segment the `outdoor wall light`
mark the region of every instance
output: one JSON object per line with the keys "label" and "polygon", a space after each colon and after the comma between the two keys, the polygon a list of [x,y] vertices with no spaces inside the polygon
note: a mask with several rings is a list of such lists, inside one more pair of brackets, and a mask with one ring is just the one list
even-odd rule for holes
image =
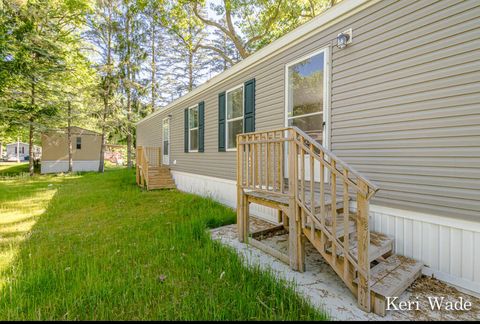
{"label": "outdoor wall light", "polygon": [[167,118],[168,116],[168,118],[172,118],[172,114],[168,114]]}
{"label": "outdoor wall light", "polygon": [[347,30],[337,35],[337,47],[340,49],[342,49],[352,42],[352,29]]}

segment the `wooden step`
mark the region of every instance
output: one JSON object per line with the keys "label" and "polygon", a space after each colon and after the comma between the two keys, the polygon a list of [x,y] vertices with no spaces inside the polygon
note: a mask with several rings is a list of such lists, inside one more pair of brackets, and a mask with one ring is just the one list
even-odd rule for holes
{"label": "wooden step", "polygon": [[150,182],[149,181],[149,185],[150,187],[155,186],[169,186],[174,185],[176,184],[172,181],[160,181],[162,182],[158,181],[156,182],[154,181]]}
{"label": "wooden step", "polygon": [[[333,216],[331,212],[329,211],[326,216],[325,218],[325,222],[326,226],[328,226],[332,227],[333,225]],[[344,217],[342,212],[338,212],[337,215],[337,221],[336,219],[337,225],[343,223],[344,221],[343,217]],[[355,220],[358,214],[351,212],[349,214],[349,220],[351,223],[352,221],[355,227]],[[319,222],[321,222],[321,214],[316,214],[314,215]]]}
{"label": "wooden step", "polygon": [[372,308],[375,313],[381,316],[386,316],[387,297],[399,297],[421,274],[423,266],[421,262],[402,256],[396,255],[392,255],[372,268],[370,274],[370,279],[369,283],[372,296]]}
{"label": "wooden step", "polygon": [[288,207],[289,202],[289,198],[286,194],[272,193],[267,192],[263,191],[258,191],[252,190],[250,191],[245,191],[245,195],[253,197],[259,200],[263,200],[268,202],[268,201],[277,203],[281,205],[287,205]]}
{"label": "wooden step", "polygon": [[[392,251],[393,247],[393,240],[387,236],[383,234],[375,232],[370,233],[369,258],[369,263]],[[358,259],[358,242],[355,236],[350,241],[350,252],[356,261]],[[337,249],[337,256],[343,256],[343,252]],[[330,247],[326,252],[332,253]]]}
{"label": "wooden step", "polygon": [[155,171],[147,173],[150,175],[161,176],[171,176],[171,173],[168,171],[164,172],[160,172]]}
{"label": "wooden step", "polygon": [[170,176],[149,176],[149,180],[157,180],[161,181],[166,180],[164,181],[168,180],[172,180],[172,177]]}
{"label": "wooden step", "polygon": [[171,172],[170,169],[165,169],[166,168],[162,169],[149,169],[149,172],[152,173],[169,173]]}
{"label": "wooden step", "polygon": [[151,175],[169,175],[171,174],[170,171],[149,171],[148,173]]}
{"label": "wooden step", "polygon": [[167,189],[176,189],[176,186],[174,185],[161,185],[157,186],[153,185],[150,185],[149,188],[149,190]]}
{"label": "wooden step", "polygon": [[152,184],[157,184],[170,183],[174,183],[174,180],[170,178],[171,179],[149,179],[149,183]]}
{"label": "wooden step", "polygon": [[[337,219],[336,234],[337,237],[342,237],[344,234],[344,228],[343,215],[339,215]],[[355,222],[350,220],[349,223],[348,230],[348,234],[354,233],[356,230]],[[328,225],[326,222],[326,227],[329,232],[333,234],[333,225]],[[320,230],[318,226],[315,223],[315,230]],[[310,229],[310,223],[307,222],[306,227]]]}
{"label": "wooden step", "polygon": [[176,188],[175,184],[173,181],[169,181],[167,182],[150,182],[149,185],[149,189],[154,189],[171,188]]}

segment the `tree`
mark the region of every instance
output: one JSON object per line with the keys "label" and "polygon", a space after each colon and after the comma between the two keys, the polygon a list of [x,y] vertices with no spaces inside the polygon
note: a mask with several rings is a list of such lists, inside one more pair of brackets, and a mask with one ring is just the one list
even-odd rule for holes
{"label": "tree", "polygon": [[193,90],[205,76],[208,70],[209,62],[209,52],[204,50],[207,35],[204,24],[195,16],[193,7],[190,2],[177,1],[179,2],[170,2],[168,9],[163,17],[164,25],[169,29],[169,42],[171,50],[166,55],[168,60],[168,64],[172,67],[170,72],[174,78],[181,81],[184,85],[176,92],[184,93]]}
{"label": "tree", "polygon": [[99,95],[103,102],[103,108],[99,115],[100,119],[99,123],[101,128],[101,139],[102,143],[99,157],[100,163],[99,168],[99,172],[104,172],[104,155],[107,133],[107,120],[111,113],[111,101],[116,87],[115,76],[116,69],[114,53],[115,34],[118,32],[118,24],[117,19],[119,14],[116,8],[120,5],[117,0],[97,0],[94,13],[88,16],[88,20],[89,30],[85,35],[90,41],[96,54],[95,58],[98,62],[97,66],[97,70],[101,78],[99,86]]}
{"label": "tree", "polygon": [[80,24],[88,7],[88,3],[84,0],[71,0],[66,2],[50,0],[37,0],[18,4],[6,5],[6,18],[9,29],[6,34],[12,35],[7,55],[9,64],[15,71],[15,75],[5,95],[3,108],[10,121],[21,121],[28,123],[29,131],[30,157],[29,167],[30,175],[33,175],[33,143],[35,130],[45,125],[45,121],[53,117],[59,111],[55,105],[55,96],[52,92],[51,84],[55,79],[56,75],[65,69],[65,48],[71,43],[76,41],[75,34],[76,27]]}
{"label": "tree", "polygon": [[133,123],[132,108],[133,101],[138,100],[139,93],[143,91],[144,85],[139,82],[139,74],[147,57],[145,49],[146,41],[145,33],[141,32],[147,28],[140,17],[140,14],[144,8],[143,3],[132,0],[122,0],[122,15],[120,19],[120,25],[118,37],[117,51],[120,59],[119,64],[120,72],[119,77],[121,93],[125,96],[125,111],[126,119],[124,124],[122,125],[126,134],[127,150],[127,165],[130,169],[133,166],[132,155],[133,135],[132,124]]}
{"label": "tree", "polygon": [[97,75],[88,60],[82,53],[81,49],[84,45],[83,42],[72,43],[65,58],[66,70],[57,77],[58,86],[56,87],[59,98],[60,116],[59,124],[63,124],[66,119],[67,130],[68,150],[68,172],[73,172],[73,158],[71,134],[71,130],[72,124],[80,123],[84,125],[91,123],[92,116],[89,111],[96,108],[99,102],[94,99],[93,94],[95,90],[95,86],[98,82]]}
{"label": "tree", "polygon": [[145,66],[145,70],[150,75],[147,83],[150,91],[150,112],[154,112],[159,105],[159,101],[162,101],[162,94],[158,94],[161,90],[159,84],[165,71],[161,65],[161,61],[165,56],[166,46],[166,29],[162,24],[162,18],[165,14],[164,6],[165,4],[165,0],[148,0],[143,11],[144,19],[147,23],[145,26],[146,44],[145,49],[150,61],[148,66]]}
{"label": "tree", "polygon": [[[212,4],[212,8],[218,16],[223,16],[220,21],[208,17],[200,10],[207,5],[207,0],[193,0],[193,7],[195,15],[206,25],[214,28],[228,37],[235,47],[241,59],[244,59],[249,56],[255,51],[298,26],[338,2],[334,0],[301,0],[297,1],[275,0],[260,0],[256,1],[242,0],[222,0],[220,4]],[[205,47],[215,52],[226,60],[232,65],[235,61],[223,49],[217,46],[207,46]]]}
{"label": "tree", "polygon": [[[219,51],[213,50],[213,54],[210,67],[211,71],[215,73],[223,72],[232,66],[240,60],[239,54],[235,47],[234,43],[227,37],[228,36],[216,28],[211,35],[210,43],[206,49],[213,47],[220,50]],[[218,54],[223,52],[225,55]]]}

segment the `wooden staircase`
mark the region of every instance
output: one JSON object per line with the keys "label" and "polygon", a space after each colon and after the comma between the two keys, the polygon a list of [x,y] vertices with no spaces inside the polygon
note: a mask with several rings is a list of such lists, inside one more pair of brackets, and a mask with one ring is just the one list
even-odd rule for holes
{"label": "wooden staircase", "polygon": [[[418,261],[394,254],[394,239],[380,233],[369,232],[369,202],[378,190],[376,186],[296,127],[275,130],[237,135],[237,219],[239,238],[240,242],[247,242],[288,263],[293,270],[304,272],[305,268],[305,240],[309,241],[329,264],[356,297],[360,308],[384,316],[386,312],[386,297],[397,297],[420,275],[423,265]],[[259,233],[249,233],[249,206],[251,202],[276,209],[280,226],[272,228],[271,232],[288,230],[289,238],[288,256],[262,243],[259,239]]]}
{"label": "wooden staircase", "polygon": [[143,147],[139,146],[136,150],[136,180],[138,185],[148,190],[159,189],[171,189],[176,188],[175,183],[171,175],[169,167],[162,164],[160,156],[161,152],[161,148],[155,147]]}

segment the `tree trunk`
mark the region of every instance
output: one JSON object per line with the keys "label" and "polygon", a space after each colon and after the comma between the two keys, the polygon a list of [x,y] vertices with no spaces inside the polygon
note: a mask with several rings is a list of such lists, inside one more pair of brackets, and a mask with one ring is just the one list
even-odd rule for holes
{"label": "tree trunk", "polygon": [[0,141],[0,161],[3,157],[3,143],[4,142]]}
{"label": "tree trunk", "polygon": [[68,171],[69,173],[73,172],[73,166],[72,147],[71,127],[71,103],[72,102],[68,101],[68,117],[67,122],[68,124],[67,129],[68,149],[68,163],[69,163],[68,167]]}
{"label": "tree trunk", "polygon": [[152,23],[151,34],[151,53],[152,57],[151,62],[151,108],[152,112],[154,112],[156,107],[155,108],[156,96],[156,70],[155,49],[155,40],[156,36],[155,23],[156,22],[152,14],[152,20],[151,25]]}
{"label": "tree trunk", "polygon": [[127,123],[126,127],[127,135],[127,167],[131,169],[133,165],[132,160],[132,149],[131,114],[131,92],[132,84],[131,61],[131,50],[130,27],[131,19],[129,11],[127,12],[126,19],[126,30],[127,52],[126,60],[127,78],[126,88],[127,102]]}
{"label": "tree trunk", "polygon": [[188,89],[189,92],[193,90],[193,54],[190,50],[188,57],[189,62],[188,67],[188,74],[189,78]]}
{"label": "tree trunk", "polygon": [[99,172],[102,173],[104,172],[104,153],[106,141],[106,123],[107,115],[109,108],[109,99],[111,83],[112,69],[111,63],[112,59],[111,55],[112,29],[112,12],[113,8],[109,8],[108,24],[107,29],[107,73],[104,86],[105,88],[103,102],[104,100],[104,107],[102,115],[102,125],[101,146],[99,160]]}
{"label": "tree trunk", "polygon": [[33,120],[34,119],[30,118],[29,123],[29,172],[30,176],[33,176],[34,174],[34,166],[33,159],[34,161],[33,152],[33,135],[34,133]]}
{"label": "tree trunk", "polygon": [[16,153],[17,159],[17,163],[21,162],[20,161],[19,152],[20,144],[19,146],[20,142],[19,137],[17,137],[17,149],[16,151],[17,155]]}
{"label": "tree trunk", "polygon": [[[33,120],[32,116],[29,120],[29,172],[30,176],[34,176],[34,167],[33,158],[34,160],[33,153],[33,137],[34,131]],[[35,82],[33,79],[31,86],[31,101],[32,109],[34,108],[35,104]]]}
{"label": "tree trunk", "polygon": [[106,119],[108,108],[108,97],[104,97],[104,110],[102,116],[102,127],[101,144],[100,155],[99,160],[100,160],[99,164],[99,168],[98,172],[103,173],[104,171],[104,150],[106,138]]}

